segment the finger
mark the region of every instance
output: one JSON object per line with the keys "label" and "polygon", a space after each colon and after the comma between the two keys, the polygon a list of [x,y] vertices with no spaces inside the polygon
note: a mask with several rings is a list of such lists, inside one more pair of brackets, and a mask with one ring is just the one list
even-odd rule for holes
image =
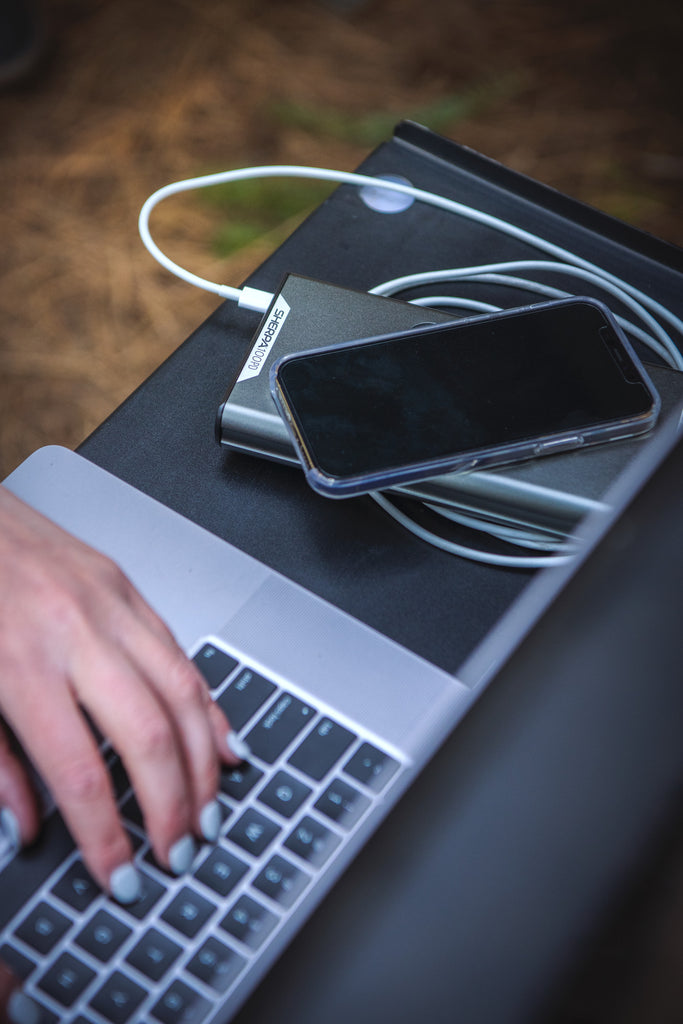
{"label": "finger", "polygon": [[[203,708],[208,719],[217,754],[220,760],[232,764],[239,764],[250,756],[249,746],[237,736],[224,712],[213,700],[205,679],[179,646],[168,628],[138,593],[134,591],[133,600],[138,610],[140,618],[144,618],[159,638],[167,647],[172,657],[179,660],[179,664],[192,666],[195,681],[193,685],[197,685]],[[157,675],[158,662],[152,662],[149,671],[150,677]],[[136,648],[135,657],[142,657],[142,648]],[[163,688],[167,676],[158,684]]]}
{"label": "finger", "polygon": [[212,700],[204,678],[179,649],[169,651],[171,659],[162,676],[165,684],[162,696],[169,712],[177,721],[186,757],[195,800],[195,826],[199,834],[209,841],[216,841],[223,817],[217,795],[219,780],[219,767],[221,760],[236,766],[250,755],[249,748],[232,730],[225,714]]}
{"label": "finger", "polygon": [[216,743],[210,716],[211,703],[205,682],[196,668],[174,644],[159,648],[146,637],[141,639],[136,648],[136,659],[173,727],[180,748],[181,764],[185,772],[185,780],[191,802],[192,828],[209,840],[216,840],[221,817],[217,797],[221,753]]}
{"label": "finger", "polygon": [[208,696],[209,707],[208,712],[216,746],[222,760],[232,765],[237,765],[250,758],[251,751],[246,741],[240,738],[230,725],[228,720],[221,708]]}
{"label": "finger", "polygon": [[164,687],[160,695],[177,726],[187,765],[193,800],[195,828],[206,838],[212,841],[216,839],[221,818],[220,809],[216,799],[218,789],[220,752],[216,744],[210,717],[210,703],[204,681],[196,668],[179,652],[169,652],[168,664],[163,673]]}
{"label": "finger", "polygon": [[159,862],[178,874],[187,869],[195,853],[191,839],[196,815],[184,744],[174,720],[155,688],[136,665],[132,665],[122,652],[88,640],[79,644],[70,666],[71,679],[79,699],[97,724],[108,736],[126,766],[144,817],[149,837]]}
{"label": "finger", "polygon": [[201,835],[210,840],[215,840],[220,819],[220,808],[216,800],[220,760],[238,764],[240,759],[231,749],[226,740],[231,730],[227,718],[220,712],[220,725],[214,725],[214,706],[205,681],[196,667],[185,655],[170,632],[139,595],[135,594],[131,602],[135,614],[119,629],[122,644],[128,657],[135,665],[164,708],[176,731],[192,802],[192,827]]}
{"label": "finger", "polygon": [[[17,735],[27,750],[30,746],[37,770],[48,783],[52,794],[76,843],[80,848],[85,862],[100,886],[124,902],[136,897],[136,878],[130,841],[119,819],[110,778],[90,730],[66,686],[55,685],[41,690],[36,699],[16,703],[12,717]],[[41,737],[43,741],[36,744],[35,737]]]}
{"label": "finger", "polygon": [[0,834],[9,845],[18,848],[36,839],[40,821],[36,798],[25,768],[11,748],[4,728],[0,724]]}

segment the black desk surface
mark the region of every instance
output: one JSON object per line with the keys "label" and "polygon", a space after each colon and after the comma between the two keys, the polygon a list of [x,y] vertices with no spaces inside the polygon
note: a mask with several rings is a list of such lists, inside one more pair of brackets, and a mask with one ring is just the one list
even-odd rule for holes
{"label": "black desk surface", "polygon": [[[226,302],[80,447],[85,456],[450,671],[455,670],[523,588],[529,572],[495,569],[444,554],[407,535],[367,498],[333,502],[311,493],[299,471],[223,450],[214,442],[214,415],[228,385],[236,375],[258,323],[259,316]],[[401,174],[416,185],[459,200],[516,223],[606,267],[683,314],[683,254],[415,125],[406,123],[361,166],[369,174]],[[418,202],[401,214],[374,213],[361,200],[355,187],[341,186],[248,281],[271,292],[289,271],[364,290],[402,273],[538,256],[537,251],[498,232]]]}

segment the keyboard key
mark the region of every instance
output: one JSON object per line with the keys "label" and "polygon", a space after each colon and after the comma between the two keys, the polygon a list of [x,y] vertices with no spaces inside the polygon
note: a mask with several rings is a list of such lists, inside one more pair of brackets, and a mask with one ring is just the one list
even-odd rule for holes
{"label": "keyboard key", "polygon": [[16,930],[16,935],[40,954],[44,955],[49,953],[70,927],[72,923],[70,919],[45,902],[40,902]]}
{"label": "keyboard key", "polygon": [[141,830],[144,830],[144,820],[142,812],[135,793],[131,792],[122,804],[120,809],[122,817]]}
{"label": "keyboard key", "polygon": [[245,959],[233,950],[224,945],[215,938],[210,936],[186,967],[188,971],[216,991],[221,993],[227,990],[246,963]]}
{"label": "keyboard key", "polygon": [[66,1008],[71,1007],[88,985],[96,976],[96,972],[68,953],[62,953],[39,981],[38,988],[50,996]]}
{"label": "keyboard key", "polygon": [[397,761],[382,751],[368,743],[364,743],[344,767],[345,772],[376,792],[381,790],[398,769],[399,765]]}
{"label": "keyboard key", "polygon": [[126,829],[127,834],[133,850],[135,855],[138,853],[145,843],[145,840],[140,837],[136,832]]}
{"label": "keyboard key", "polygon": [[334,779],[316,803],[315,808],[331,820],[348,829],[356,823],[370,804],[369,798],[341,779]]}
{"label": "keyboard key", "polygon": [[211,689],[217,688],[230,674],[239,663],[235,658],[211,644],[207,643],[197,653],[192,660],[197,667]]}
{"label": "keyboard key", "polygon": [[284,907],[291,907],[310,880],[310,876],[282,857],[275,855],[253,883],[256,888]]}
{"label": "keyboard key", "polygon": [[244,799],[263,776],[263,771],[250,764],[244,764],[234,768],[222,767],[220,781],[221,792],[235,800],[239,801]]}
{"label": "keyboard key", "polygon": [[95,1010],[106,1020],[114,1024],[127,1024],[145,997],[146,993],[144,989],[120,971],[115,971],[91,1000],[89,1005]]}
{"label": "keyboard key", "polygon": [[289,763],[315,780],[320,781],[331,769],[356,738],[355,734],[325,716],[313,729],[289,758]]}
{"label": "keyboard key", "polygon": [[221,819],[221,830],[224,828],[229,818],[232,816],[234,808],[225,800],[222,799],[218,801],[220,809]]}
{"label": "keyboard key", "polygon": [[259,801],[288,818],[293,816],[312,791],[309,787],[284,771],[278,771],[264,788],[258,797]]}
{"label": "keyboard key", "polygon": [[52,892],[76,911],[80,913],[86,910],[100,893],[99,887],[85,867],[82,861],[78,859],[68,868],[52,888]]}
{"label": "keyboard key", "polygon": [[274,928],[280,918],[255,900],[243,894],[220,924],[222,928],[254,950],[260,946]]}
{"label": "keyboard key", "polygon": [[74,850],[74,843],[61,816],[56,811],[48,815],[44,821],[37,839],[23,850],[20,857],[13,858],[2,871],[2,897],[0,901],[0,931],[4,928],[15,915],[23,909],[27,899],[26,879],[31,878],[31,892],[36,892],[47,879]]}
{"label": "keyboard key", "polygon": [[289,693],[282,693],[273,703],[246,738],[253,754],[270,765],[274,762],[297,735],[313,718],[314,709]]}
{"label": "keyboard key", "polygon": [[240,730],[273,694],[277,688],[274,683],[250,669],[243,669],[238,676],[223,692],[216,700],[228,718],[233,729]]}
{"label": "keyboard key", "polygon": [[[34,1007],[39,1024],[64,1024],[62,1013],[58,1016],[51,1011],[47,1009],[43,1003],[39,1003],[37,999],[31,996],[32,1010]],[[78,1017],[72,1022],[70,1019],[69,1024],[80,1024],[82,1018]],[[86,1020],[85,1024],[92,1024]]]}
{"label": "keyboard key", "polygon": [[194,877],[209,887],[221,897],[227,896],[248,870],[248,865],[227,850],[217,846],[194,873]]}
{"label": "keyboard key", "polygon": [[175,981],[153,1008],[152,1015],[163,1024],[199,1024],[205,1017],[211,1008],[210,1002],[182,981]]}
{"label": "keyboard key", "polygon": [[5,943],[0,948],[0,961],[8,967],[18,980],[23,981],[27,979],[36,967],[36,964],[30,959],[13,947]]}
{"label": "keyboard key", "polygon": [[77,936],[75,942],[94,957],[104,963],[108,962],[122,944],[131,933],[131,929],[105,910],[99,910]]}
{"label": "keyboard key", "polygon": [[281,830],[279,826],[255,809],[249,807],[228,833],[228,838],[248,852],[256,856],[260,856]]}
{"label": "keyboard key", "polygon": [[119,908],[138,920],[142,920],[158,902],[165,893],[166,889],[163,884],[152,878],[144,872],[139,871],[142,892],[140,898],[132,904],[123,905]]}
{"label": "keyboard key", "polygon": [[309,816],[305,816],[288,837],[284,844],[287,848],[314,866],[319,867],[326,861],[340,842],[340,837],[314,819]]}
{"label": "keyboard key", "polygon": [[154,928],[150,928],[126,957],[127,962],[136,968],[152,981],[159,981],[181,953],[182,947]]}
{"label": "keyboard key", "polygon": [[193,891],[186,886],[180,890],[161,916],[170,925],[186,937],[191,938],[197,934],[216,909],[213,903]]}
{"label": "keyboard key", "polygon": [[116,799],[120,800],[131,787],[131,783],[123,762],[120,757],[116,756],[109,762],[108,766]]}

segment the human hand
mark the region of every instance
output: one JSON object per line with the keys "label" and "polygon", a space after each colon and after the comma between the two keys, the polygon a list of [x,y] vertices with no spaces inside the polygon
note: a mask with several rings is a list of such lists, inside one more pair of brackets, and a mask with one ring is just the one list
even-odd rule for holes
{"label": "human hand", "polygon": [[[134,900],[139,892],[139,877],[133,864],[130,840],[118,817],[111,782],[84,711],[119,753],[133,785],[157,860],[177,873],[187,870],[194,856],[194,835],[215,840],[220,826],[220,809],[216,800],[220,761],[237,765],[245,752],[219,707],[211,699],[201,675],[176,644],[169,631],[116,566],[0,487],[0,713],[48,786],[95,880],[121,902]],[[41,821],[36,797],[25,768],[12,749],[0,722],[0,824],[22,844],[33,841]]]}

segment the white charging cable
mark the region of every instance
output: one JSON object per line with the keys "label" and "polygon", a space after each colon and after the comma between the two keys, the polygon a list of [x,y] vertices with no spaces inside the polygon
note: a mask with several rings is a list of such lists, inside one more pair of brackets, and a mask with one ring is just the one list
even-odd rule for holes
{"label": "white charging cable", "polygon": [[[555,554],[526,556],[497,554],[463,545],[442,537],[418,523],[415,519],[401,510],[384,493],[374,492],[370,495],[379,506],[397,522],[420,539],[446,552],[474,561],[499,567],[525,569],[533,569],[568,564],[576,551],[570,544],[558,546]],[[513,539],[511,534],[505,539],[517,546],[525,546],[521,540]],[[435,506],[425,503],[430,508],[443,514],[445,510],[439,509]],[[530,547],[536,547],[532,540]],[[447,518],[456,518],[447,514]],[[473,522],[465,525],[474,526]]]}
{"label": "white charging cable", "polygon": [[[329,181],[361,187],[372,187],[401,193],[414,199],[466,218],[515,238],[554,257],[559,263],[549,263],[550,268],[571,272],[563,263],[595,275],[595,283],[621,298],[630,297],[645,311],[646,317],[658,316],[678,332],[683,333],[683,321],[661,304],[640,290],[588,260],[573,253],[569,250],[504,220],[448,198],[392,179],[330,169],[292,165],[267,165],[232,170],[179,181],[160,188],[146,200],[139,214],[139,229],[142,240],[148,250],[167,270],[191,284],[213,292],[244,307],[264,313],[273,299],[272,293],[250,288],[238,288],[209,281],[183,268],[169,258],[158,246],[151,236],[149,222],[152,211],[162,200],[179,193],[244,180],[263,178],[300,178]],[[421,276],[423,283],[433,283],[439,280],[454,280],[456,274],[466,278],[469,274],[495,272],[524,264],[522,260],[511,264],[491,264],[486,267],[430,272],[424,275],[415,275],[382,284],[372,290],[377,294],[389,294],[403,286],[413,286]],[[656,321],[652,328],[664,346],[678,352],[665,330]],[[679,353],[680,367],[683,370],[683,360]]]}
{"label": "white charging cable", "polygon": [[[571,251],[507,221],[448,198],[393,179],[330,169],[292,165],[269,165],[236,169],[179,181],[160,188],[145,201],[139,216],[140,237],[151,255],[170,272],[193,285],[235,302],[242,308],[264,313],[274,298],[272,293],[248,286],[240,288],[209,281],[185,269],[170,259],[152,239],[149,223],[152,210],[164,199],[180,193],[243,180],[269,178],[303,178],[395,192],[470,220],[514,238],[550,256],[553,260],[520,260],[412,274],[376,285],[370,292],[379,295],[395,295],[408,290],[447,282],[484,283],[530,291],[545,297],[566,297],[575,293],[516,275],[518,271],[560,274],[579,279],[606,292],[633,313],[640,322],[640,326],[619,315],[617,319],[625,330],[650,348],[669,365],[683,371],[683,357],[669,333],[670,328],[683,337],[683,321],[660,303],[639,289]],[[423,527],[393,504],[385,495],[375,493],[371,496],[398,522],[425,541],[451,553],[480,562],[513,568],[532,568],[563,564],[571,557],[571,546],[561,545],[554,555],[499,555],[470,548],[445,539]],[[496,312],[504,307],[461,296],[436,295],[411,299],[413,303],[435,307],[454,307],[482,312]],[[545,535],[528,530],[505,530],[498,538],[529,548],[551,545]],[[429,507],[452,520],[459,517],[436,506]],[[473,520],[462,525],[475,526]]]}

